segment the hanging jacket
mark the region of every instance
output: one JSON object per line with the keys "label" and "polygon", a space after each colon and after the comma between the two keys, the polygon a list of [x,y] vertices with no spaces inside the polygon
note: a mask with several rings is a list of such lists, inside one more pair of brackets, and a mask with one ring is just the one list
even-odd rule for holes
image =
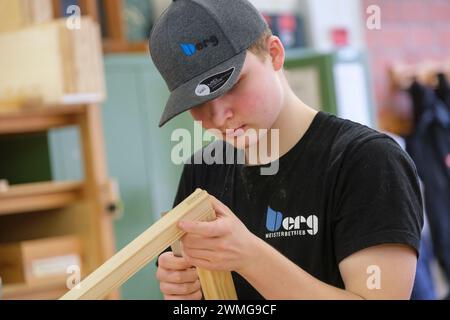
{"label": "hanging jacket", "polygon": [[450,85],[447,78],[446,78],[445,74],[441,73],[437,74],[438,80],[438,84],[436,90],[436,94],[438,97],[440,99],[445,103],[449,111],[450,109]]}
{"label": "hanging jacket", "polygon": [[415,130],[406,140],[406,149],[414,161],[424,186],[425,200],[425,206],[428,216],[435,254],[443,269],[447,279],[450,279],[450,112],[443,102],[438,98],[433,90],[414,82],[408,90],[413,101]]}

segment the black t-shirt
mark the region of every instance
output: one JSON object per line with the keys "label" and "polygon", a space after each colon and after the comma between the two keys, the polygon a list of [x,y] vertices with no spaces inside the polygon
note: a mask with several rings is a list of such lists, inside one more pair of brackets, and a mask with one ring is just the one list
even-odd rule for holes
{"label": "black t-shirt", "polygon": [[[324,282],[340,288],[345,288],[337,265],[345,258],[358,251],[371,246],[387,243],[397,243],[409,245],[418,251],[423,220],[421,195],[415,166],[409,156],[388,136],[362,125],[323,112],[319,112],[302,138],[294,147],[279,159],[279,169],[275,175],[260,175],[261,166],[248,166],[241,164],[185,164],[174,205],[179,203],[197,188],[201,188],[216,197],[229,207],[251,232],[264,240],[311,275]],[[245,280],[233,271],[233,277],[239,299],[258,299],[263,297]],[[233,146],[217,141],[223,145],[224,153]],[[278,277],[275,273],[267,277]]]}

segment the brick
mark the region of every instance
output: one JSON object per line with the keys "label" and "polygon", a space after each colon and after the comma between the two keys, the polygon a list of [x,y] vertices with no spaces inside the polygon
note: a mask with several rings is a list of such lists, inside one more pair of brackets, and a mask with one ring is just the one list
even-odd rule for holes
{"label": "brick", "polygon": [[381,12],[381,16],[382,24],[386,22],[395,22],[400,21],[404,19],[404,15],[402,3],[401,1],[383,0],[385,1],[378,1],[378,3],[372,3],[380,6]]}
{"label": "brick", "polygon": [[450,1],[436,1],[431,5],[430,10],[430,19],[433,21],[439,21],[446,22],[450,21]]}
{"label": "brick", "polygon": [[385,23],[380,31],[381,33],[381,41],[380,45],[384,47],[404,47],[408,42],[408,27],[402,24],[389,24]]}
{"label": "brick", "polygon": [[408,32],[409,37],[408,38],[409,43],[407,45],[410,47],[418,46],[416,47],[431,47],[435,45],[436,41],[435,32],[432,27],[428,25],[418,24],[413,24],[410,28]]}
{"label": "brick", "polygon": [[403,21],[416,22],[425,22],[430,16],[430,6],[427,0],[408,0],[402,2]]}
{"label": "brick", "polygon": [[439,46],[448,47],[450,47],[450,29],[445,28],[439,28],[441,29],[436,32],[436,41]]}

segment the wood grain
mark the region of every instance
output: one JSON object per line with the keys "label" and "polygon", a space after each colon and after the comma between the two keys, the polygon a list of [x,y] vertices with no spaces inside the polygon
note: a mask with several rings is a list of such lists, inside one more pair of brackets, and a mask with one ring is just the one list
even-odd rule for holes
{"label": "wood grain", "polygon": [[[191,220],[206,221],[211,220],[214,216],[214,211],[210,202],[207,192],[197,188],[197,190],[120,251],[96,270],[80,283],[80,289],[74,288],[60,299],[65,300],[88,299],[100,299],[104,297],[111,291],[117,288],[170,245],[183,236],[184,232],[177,227],[178,220]],[[235,289],[229,272],[225,274],[214,272],[205,271],[201,271],[208,298],[215,299],[224,299],[236,297]]]}

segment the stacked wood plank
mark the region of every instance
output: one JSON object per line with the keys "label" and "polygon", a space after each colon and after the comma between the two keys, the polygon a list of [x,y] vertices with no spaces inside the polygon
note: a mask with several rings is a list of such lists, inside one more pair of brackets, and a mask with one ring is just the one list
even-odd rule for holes
{"label": "stacked wood plank", "polygon": [[60,19],[11,32],[0,33],[0,95],[0,105],[19,105],[29,100],[36,100],[44,104],[57,104],[99,102],[103,100],[105,93],[100,30],[98,24],[88,17],[82,17],[79,29],[68,28],[67,19]]}

